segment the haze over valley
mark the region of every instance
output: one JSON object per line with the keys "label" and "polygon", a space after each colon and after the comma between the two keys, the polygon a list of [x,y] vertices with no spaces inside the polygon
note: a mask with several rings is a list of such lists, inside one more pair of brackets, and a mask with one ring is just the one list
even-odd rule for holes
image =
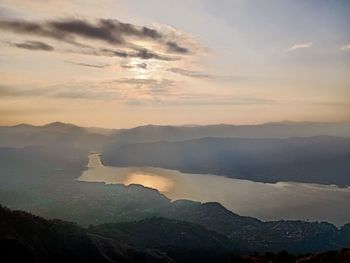
{"label": "haze over valley", "polygon": [[[266,220],[293,219],[328,221],[340,226],[348,222],[349,178],[350,138],[333,136],[335,132],[345,134],[350,125],[343,123],[278,123],[250,126],[236,126],[226,125],[195,127],[148,126],[127,130],[103,130],[79,127],[69,124],[53,123],[42,127],[26,125],[0,128],[1,137],[7,139],[1,141],[2,196],[9,202],[4,204],[14,208],[30,208],[34,212],[59,214],[58,208],[65,205],[59,189],[69,184],[67,190],[83,187],[102,189],[113,189],[112,185],[103,186],[96,183],[119,184],[118,188],[131,185],[140,185],[146,187],[143,191],[153,193],[157,191],[172,200],[186,199],[203,202],[219,202],[233,212]],[[257,139],[250,138],[254,132],[259,133],[262,129],[269,130],[278,129],[280,139],[265,138]],[[93,197],[94,193],[74,193],[77,202],[84,202]],[[318,127],[322,127],[324,135],[306,136]],[[251,130],[246,139],[242,137],[241,130]],[[301,137],[284,138],[293,131]],[[40,198],[43,195],[54,195],[53,199]],[[200,138],[204,132],[209,137]],[[21,143],[21,138],[28,138]],[[58,188],[51,192],[52,187]]]}

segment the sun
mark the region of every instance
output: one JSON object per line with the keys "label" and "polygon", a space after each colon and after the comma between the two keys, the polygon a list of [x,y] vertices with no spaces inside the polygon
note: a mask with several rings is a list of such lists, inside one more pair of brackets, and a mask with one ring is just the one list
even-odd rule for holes
{"label": "sun", "polygon": [[134,74],[136,78],[149,78],[150,70],[150,66],[149,62],[145,62],[144,60],[137,58],[133,58],[128,65],[129,66],[129,70]]}

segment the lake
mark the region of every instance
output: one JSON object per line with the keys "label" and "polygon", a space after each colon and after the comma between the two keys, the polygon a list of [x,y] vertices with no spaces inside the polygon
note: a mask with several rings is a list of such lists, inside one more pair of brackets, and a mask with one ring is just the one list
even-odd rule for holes
{"label": "lake", "polygon": [[342,188],[332,185],[326,185],[290,182],[266,183],[255,182],[247,180],[234,179],[210,174],[197,174],[183,173],[173,170],[151,167],[109,167],[102,164],[99,154],[90,154],[87,168],[77,180],[87,182],[103,182],[107,184],[137,184],[156,189],[172,200],[186,199],[204,202],[214,201],[220,203],[230,210],[238,214],[256,217],[263,220],[296,219],[331,222],[339,226],[350,221],[350,187]]}

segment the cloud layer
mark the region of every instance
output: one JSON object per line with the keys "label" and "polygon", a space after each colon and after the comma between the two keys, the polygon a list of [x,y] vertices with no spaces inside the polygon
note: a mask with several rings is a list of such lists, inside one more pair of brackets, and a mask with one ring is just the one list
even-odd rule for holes
{"label": "cloud layer", "polygon": [[176,82],[168,79],[148,79],[125,78],[93,83],[69,83],[51,86],[40,87],[18,86],[12,86],[0,85],[0,97],[14,97],[18,98],[25,97],[43,97],[52,98],[75,99],[111,101],[118,101],[125,104],[140,105],[209,105],[259,105],[274,104],[275,101],[265,98],[248,95],[224,95],[200,92],[192,92],[185,89],[176,84]]}
{"label": "cloud layer", "polygon": [[[18,35],[31,36],[50,39],[59,42],[67,43],[81,49],[80,52],[103,56],[113,56],[125,58],[130,57],[137,57],[143,59],[152,59],[172,61],[179,59],[169,55],[185,55],[191,53],[189,48],[180,43],[180,40],[174,39],[174,35],[169,35],[165,32],[144,26],[138,26],[113,19],[96,19],[91,21],[80,19],[66,19],[36,22],[23,20],[0,20],[0,30],[14,33]],[[52,50],[55,48],[50,45],[40,41],[27,41],[24,43],[13,45],[20,48],[25,48],[35,50]],[[160,49],[153,50],[135,43],[135,40],[141,40],[145,42],[150,42],[154,45],[158,45]],[[98,41],[106,46],[98,48],[94,46],[83,44],[83,40]]]}
{"label": "cloud layer", "polygon": [[170,68],[166,70],[180,75],[182,75],[188,77],[198,78],[202,78],[206,79],[211,78],[215,78],[215,76],[205,73],[196,71],[181,69],[183,68]]}

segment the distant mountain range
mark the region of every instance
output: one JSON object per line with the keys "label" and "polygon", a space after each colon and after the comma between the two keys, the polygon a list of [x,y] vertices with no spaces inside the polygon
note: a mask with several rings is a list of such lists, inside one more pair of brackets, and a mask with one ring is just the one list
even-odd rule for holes
{"label": "distant mountain range", "polygon": [[79,148],[97,151],[101,149],[102,145],[119,145],[133,143],[138,143],[164,141],[179,141],[195,139],[206,137],[228,137],[251,138],[279,138],[300,137],[319,136],[323,135],[345,137],[350,137],[350,123],[327,123],[305,122],[282,122],[251,125],[229,125],[225,124],[196,126],[167,126],[149,125],[128,129],[117,129],[87,128],[59,122],[55,122],[42,126],[36,126],[25,124],[21,124],[13,126],[0,126],[0,147],[22,147],[34,145],[46,145],[69,144]]}
{"label": "distant mountain range", "polygon": [[305,122],[285,122],[268,123],[253,125],[230,125],[226,124],[195,126],[168,126],[150,125],[142,126],[130,129],[121,130],[116,134],[111,134],[113,145],[135,143],[167,141],[176,141],[191,140],[206,137],[220,137],[225,138],[229,137],[242,138],[278,138],[301,137],[320,136],[324,135],[342,137],[350,137],[350,123],[327,123]]}
{"label": "distant mountain range", "polygon": [[162,142],[127,144],[118,147],[108,146],[102,155],[103,162],[107,165],[114,166],[148,166],[179,170],[183,172],[222,175],[234,178],[245,179],[262,182],[271,182],[288,181],[343,185],[350,185],[350,138],[345,138],[326,136],[279,139],[253,139],[231,138],[206,138],[177,142]]}
{"label": "distant mountain range", "polygon": [[65,148],[72,148],[86,155],[90,152],[102,152],[103,161],[108,165],[123,166],[156,166],[194,173],[210,173],[237,178],[263,182],[289,181],[344,185],[350,185],[350,136],[350,123],[282,122],[257,125],[218,125],[196,126],[161,126],[149,125],[129,129],[113,130],[94,128],[85,128],[57,122],[42,126],[35,126],[24,124],[14,126],[0,127],[0,147],[17,147],[42,146],[49,150],[58,152]]}
{"label": "distant mountain range", "polygon": [[42,126],[34,126],[25,124],[15,125],[17,126],[0,127],[0,147],[18,147],[16,148],[31,146],[45,146],[53,149],[57,147],[67,146],[76,148],[87,153],[92,150],[101,150],[101,146],[105,144],[108,137],[104,134],[98,133],[95,129],[91,131],[87,128],[80,127],[70,124],[66,124],[57,122]]}

